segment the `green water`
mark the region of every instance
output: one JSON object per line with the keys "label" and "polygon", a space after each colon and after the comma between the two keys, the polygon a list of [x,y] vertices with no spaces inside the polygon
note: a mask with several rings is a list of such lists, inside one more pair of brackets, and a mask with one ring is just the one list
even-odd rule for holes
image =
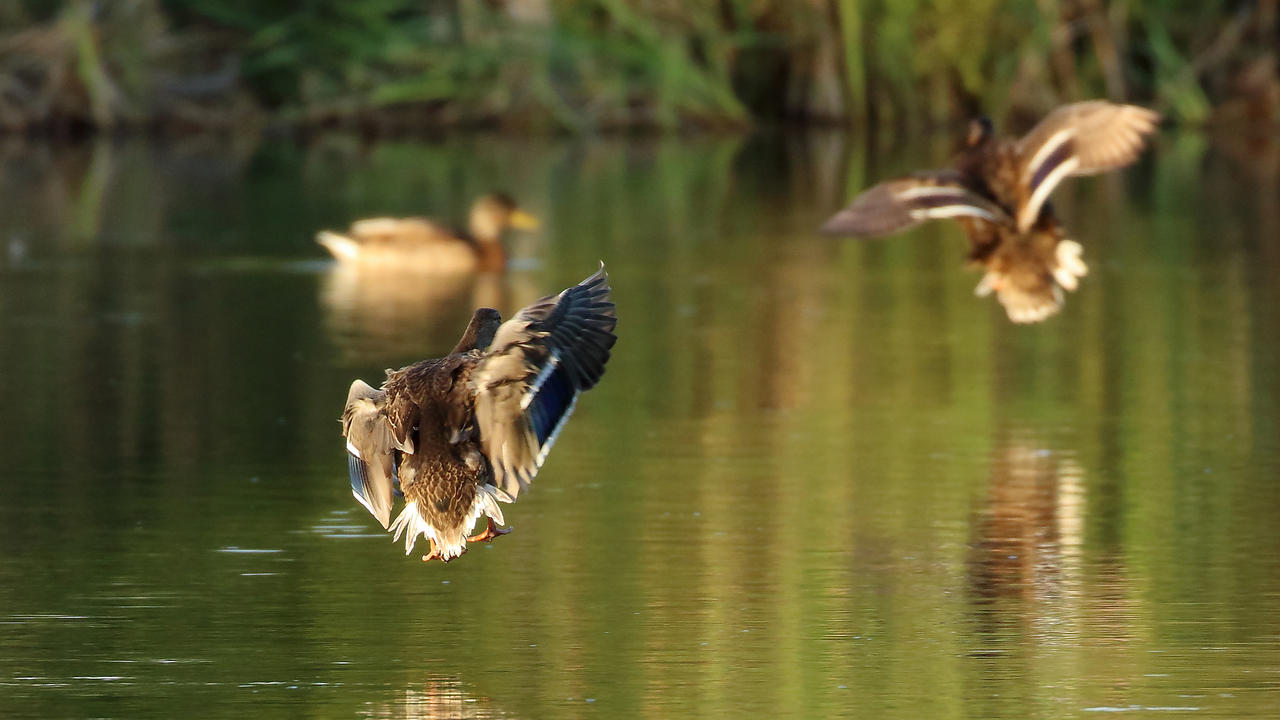
{"label": "green water", "polygon": [[[0,144],[0,645],[0,716],[23,717],[507,717],[1088,718],[1126,710],[1124,717],[1275,718],[1280,687],[1280,166],[1191,137],[1165,136],[1137,168],[1066,186],[1056,199],[1092,270],[1059,317],[1034,327],[1011,326],[994,300],[974,298],[958,229],[940,223],[891,240],[862,244],[817,236],[812,229],[857,186],[946,156],[946,142],[873,149],[830,135],[805,138],[565,142],[475,137],[444,142],[125,142],[71,147]],[[450,349],[476,303],[511,310],[590,274],[599,258],[609,263],[618,307],[620,340],[601,386],[584,396],[532,491],[505,512],[515,532],[446,566],[405,556],[351,498],[337,419],[349,381]],[[376,213],[459,216],[475,194],[506,187],[544,220],[540,232],[512,237],[513,269],[503,277],[451,284],[361,283],[334,271],[310,239],[315,230]]]}

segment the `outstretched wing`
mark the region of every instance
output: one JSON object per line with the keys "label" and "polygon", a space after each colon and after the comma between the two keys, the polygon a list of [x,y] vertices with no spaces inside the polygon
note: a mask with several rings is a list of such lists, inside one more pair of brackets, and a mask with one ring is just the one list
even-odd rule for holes
{"label": "outstretched wing", "polygon": [[1089,101],[1063,106],[1053,111],[1018,142],[1018,155],[1021,161],[1021,182],[1027,189],[1027,200],[1018,210],[1018,229],[1024,232],[1033,225],[1050,193],[1066,177],[1098,173],[1122,167],[1134,161],[1145,146],[1145,137],[1156,130],[1160,117],[1157,112],[1145,108],[1102,101]]}
{"label": "outstretched wing", "polygon": [[344,435],[347,439],[348,463],[353,496],[385,527],[389,527],[395,476],[395,454],[396,450],[413,453],[413,442],[409,436],[402,442],[397,440],[386,412],[386,393],[373,388],[361,380],[356,380],[351,385],[342,418]]}
{"label": "outstretched wing", "polygon": [[959,174],[952,171],[929,171],[883,182],[858,195],[850,205],[827,220],[821,228],[824,233],[869,237],[895,233],[931,219],[968,218],[997,224],[1008,223],[1009,217],[999,206],[968,188]]}
{"label": "outstretched wing", "polygon": [[594,386],[601,376],[617,336],[613,333],[617,320],[603,263],[597,273],[555,296],[549,296],[530,305],[499,327],[492,343],[472,375],[476,421],[484,452],[494,470],[496,486],[514,498],[531,483],[572,411],[580,393]]}

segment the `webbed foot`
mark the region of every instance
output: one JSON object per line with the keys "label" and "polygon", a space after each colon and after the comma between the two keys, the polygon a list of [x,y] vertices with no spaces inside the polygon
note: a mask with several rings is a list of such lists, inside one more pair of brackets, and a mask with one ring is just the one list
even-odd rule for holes
{"label": "webbed foot", "polygon": [[499,528],[495,523],[492,518],[487,518],[487,527],[485,531],[467,538],[468,542],[490,542],[496,537],[507,534],[511,532],[511,528]]}

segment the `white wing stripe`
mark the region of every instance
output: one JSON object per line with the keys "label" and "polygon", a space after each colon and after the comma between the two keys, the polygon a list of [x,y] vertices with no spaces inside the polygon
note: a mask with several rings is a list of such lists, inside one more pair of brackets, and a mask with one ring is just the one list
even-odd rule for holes
{"label": "white wing stripe", "polygon": [[894,193],[900,200],[906,200],[915,199],[924,196],[941,196],[962,198],[968,194],[968,191],[962,188],[932,185],[909,187]]}
{"label": "white wing stripe", "polygon": [[574,396],[540,450],[536,458],[536,465],[539,469],[543,464],[558,436],[576,407],[576,403],[582,392],[575,392]]}
{"label": "white wing stripe", "polygon": [[1062,179],[1072,173],[1079,166],[1079,158],[1073,155],[1049,173],[1040,184],[1022,209],[1019,218],[1019,228],[1024,231],[1030,228],[1039,216],[1040,210],[1048,196]]}
{"label": "white wing stripe", "polygon": [[521,400],[520,407],[522,411],[527,409],[529,405],[536,396],[539,390],[549,376],[558,366],[560,359],[560,353],[558,349],[552,349],[550,356],[547,363],[540,371]]}
{"label": "white wing stripe", "polygon": [[[1040,148],[1028,163],[1024,167],[1024,178],[1030,178],[1044,160],[1064,143],[1070,140],[1075,133],[1075,127],[1068,127],[1060,130],[1050,137]],[[1048,185],[1053,188],[1053,183]]]}
{"label": "white wing stripe", "polygon": [[910,211],[909,215],[915,220],[940,219],[969,216],[982,218],[994,222],[998,222],[996,216],[983,208],[967,204],[960,204],[930,208],[919,209]]}
{"label": "white wing stripe", "polygon": [[380,517],[378,513],[366,499],[353,489],[352,492],[353,497],[371,513],[375,518]]}

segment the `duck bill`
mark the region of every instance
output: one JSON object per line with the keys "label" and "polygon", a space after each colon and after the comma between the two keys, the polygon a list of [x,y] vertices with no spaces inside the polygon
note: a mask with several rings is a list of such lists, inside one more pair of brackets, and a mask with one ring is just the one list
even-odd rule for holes
{"label": "duck bill", "polygon": [[522,210],[516,209],[511,212],[508,219],[509,226],[516,229],[527,230],[537,230],[540,224],[538,218],[533,215]]}

